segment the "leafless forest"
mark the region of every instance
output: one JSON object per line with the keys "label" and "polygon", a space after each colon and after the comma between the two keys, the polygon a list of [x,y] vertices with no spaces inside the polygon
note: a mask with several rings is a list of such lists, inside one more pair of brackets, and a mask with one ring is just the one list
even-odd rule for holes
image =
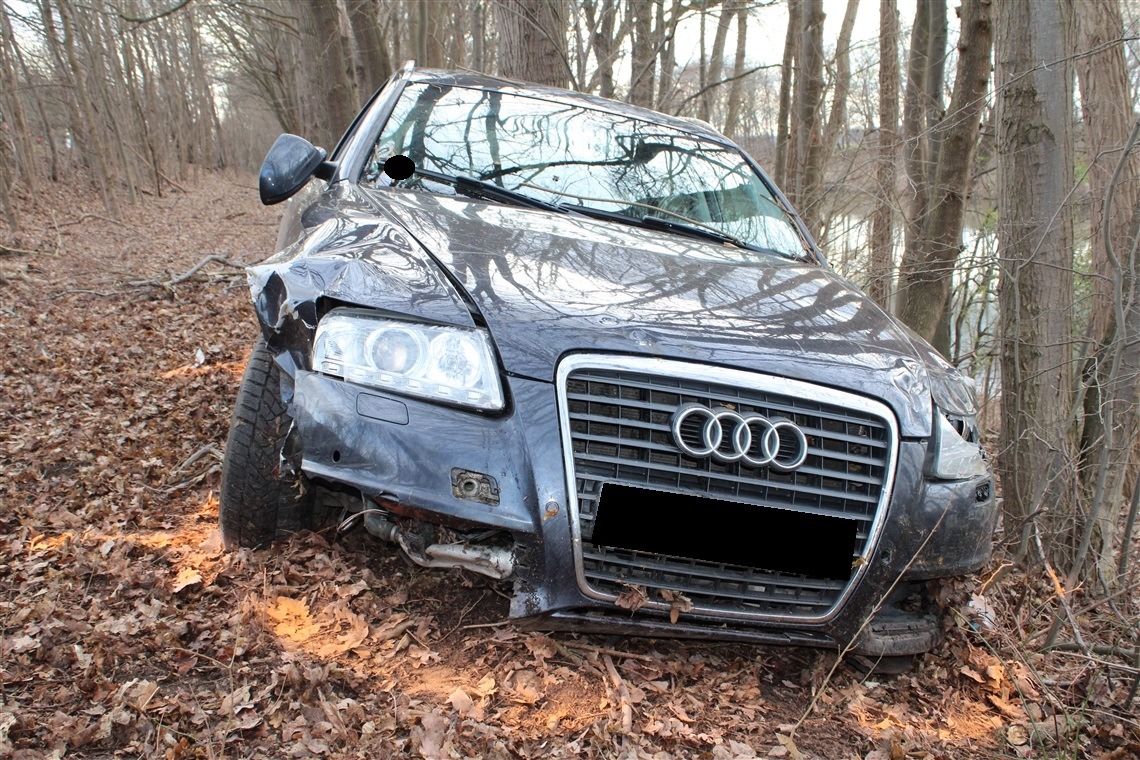
{"label": "leafless forest", "polygon": [[[1136,526],[1140,495],[1140,110],[1140,6],[1127,0],[373,0],[0,0],[0,578],[0,756],[366,756],[955,757],[1140,757],[1140,540]],[[822,652],[517,633],[506,625],[503,594],[488,580],[408,568],[385,548],[357,551],[310,534],[268,551],[222,553],[215,528],[219,461],[233,396],[256,329],[239,269],[271,253],[275,213],[256,206],[255,168],[278,133],[293,132],[331,149],[363,103],[408,58],[422,66],[473,70],[584,91],[710,122],[754,155],[793,201],[833,265],[975,379],[989,453],[999,474],[1003,514],[992,565],[972,580],[945,584],[946,641],[907,676],[870,679]]]}

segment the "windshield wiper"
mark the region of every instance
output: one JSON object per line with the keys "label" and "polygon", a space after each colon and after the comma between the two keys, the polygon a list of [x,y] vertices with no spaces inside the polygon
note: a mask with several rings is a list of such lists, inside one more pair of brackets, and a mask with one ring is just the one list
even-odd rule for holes
{"label": "windshield wiper", "polygon": [[730,244],[744,249],[757,250],[757,248],[737,238],[709,227],[699,226],[652,215],[647,215],[641,218],[642,225],[650,228],[690,235],[726,244]]}
{"label": "windshield wiper", "polygon": [[657,230],[683,234],[737,247],[748,250],[767,253],[779,253],[769,249],[761,248],[714,229],[698,226],[651,215],[637,217],[617,212],[613,212],[580,205],[576,205],[563,208],[588,216]]}
{"label": "windshield wiper", "polygon": [[430,170],[416,168],[415,174],[431,180],[452,185],[458,193],[468,197],[488,199],[541,210],[565,213],[564,207],[546,202],[516,191],[501,187],[492,183],[462,175],[454,176]]}

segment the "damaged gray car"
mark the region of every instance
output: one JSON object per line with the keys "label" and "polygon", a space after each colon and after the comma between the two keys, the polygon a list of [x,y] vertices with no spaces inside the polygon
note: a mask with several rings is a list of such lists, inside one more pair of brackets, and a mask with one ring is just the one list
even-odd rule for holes
{"label": "damaged gray car", "polygon": [[874,657],[908,656],[932,648],[940,629],[923,581],[973,572],[989,558],[996,511],[989,466],[978,440],[972,386],[954,368],[828,266],[787,201],[751,157],[708,125],[586,95],[470,74],[417,69],[408,64],[373,97],[331,155],[290,134],[278,139],[261,170],[261,195],[266,204],[288,200],[275,255],[251,270],[251,290],[261,333],[242,382],[226,450],[220,497],[222,535],[230,546],[259,546],[315,524],[317,515],[332,510],[341,529],[360,524],[424,567],[463,568],[513,583],[511,614],[521,627],[839,647]]}

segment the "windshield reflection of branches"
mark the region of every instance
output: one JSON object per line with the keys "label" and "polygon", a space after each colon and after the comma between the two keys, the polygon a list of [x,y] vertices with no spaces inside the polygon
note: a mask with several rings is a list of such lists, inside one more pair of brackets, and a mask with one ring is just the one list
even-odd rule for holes
{"label": "windshield reflection of branches", "polygon": [[[377,143],[370,166],[379,166],[390,153],[406,151],[420,168],[488,180],[513,191],[524,188],[538,199],[556,203],[570,196],[602,210],[640,217],[650,212],[712,229],[752,245],[800,258],[805,250],[795,227],[761,180],[735,149],[710,140],[699,139],[661,124],[609,112],[510,93],[418,84],[409,86]],[[433,185],[433,191],[453,193],[453,189]]]}

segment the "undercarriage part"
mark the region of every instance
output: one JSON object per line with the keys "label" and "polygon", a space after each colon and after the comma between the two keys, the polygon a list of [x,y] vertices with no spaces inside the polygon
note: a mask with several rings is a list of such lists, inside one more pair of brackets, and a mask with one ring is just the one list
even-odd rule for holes
{"label": "undercarriage part", "polygon": [[896,675],[909,672],[913,668],[915,659],[913,655],[901,656],[885,656],[869,657],[862,655],[854,655],[848,659],[850,664],[860,672],[870,675]]}
{"label": "undercarriage part", "polygon": [[391,521],[383,510],[368,509],[363,512],[365,529],[374,536],[397,544],[412,562],[423,567],[436,568],[462,568],[499,580],[509,577],[514,571],[514,558],[512,550],[507,547],[460,542],[450,543],[435,543],[426,539],[435,537],[433,526],[416,520],[410,529]]}
{"label": "undercarriage part", "polygon": [[872,660],[917,654],[931,650],[938,642],[940,632],[939,619],[930,605],[918,594],[914,593],[910,584],[900,584],[883,604],[859,637],[852,651],[857,655],[862,655]]}

